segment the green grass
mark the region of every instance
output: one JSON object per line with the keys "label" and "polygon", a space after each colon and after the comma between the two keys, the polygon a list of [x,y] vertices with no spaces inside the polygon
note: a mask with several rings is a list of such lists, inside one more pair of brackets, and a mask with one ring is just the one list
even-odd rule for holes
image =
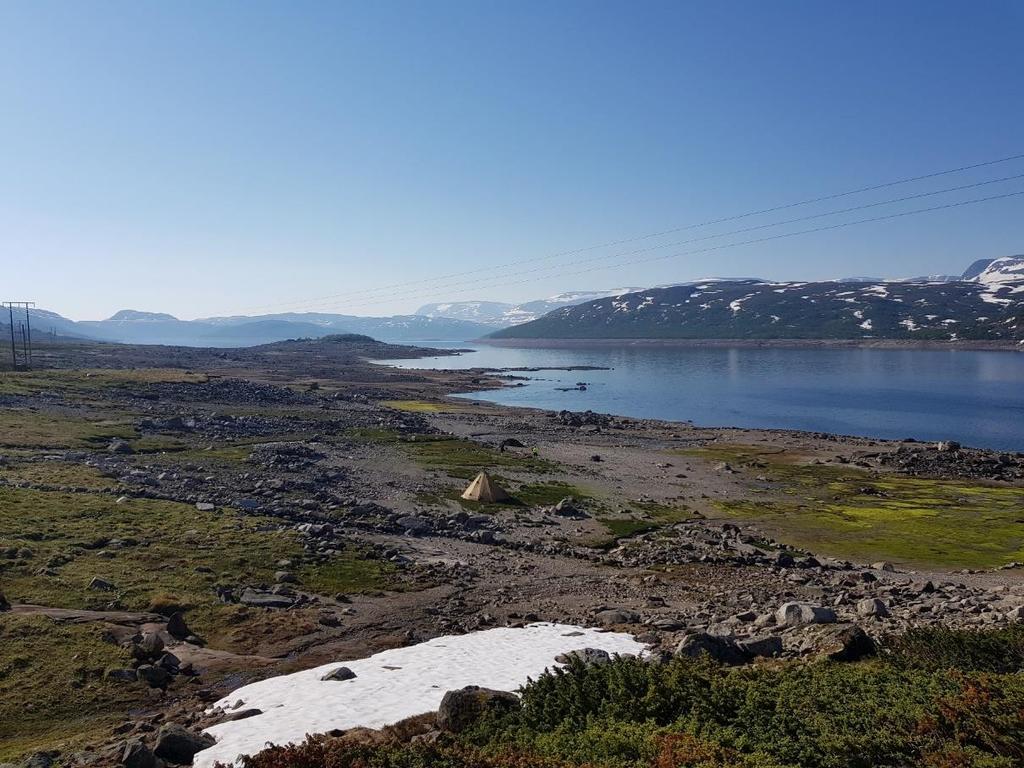
{"label": "green grass", "polygon": [[713,502],[727,516],[758,522],[780,540],[818,553],[864,561],[884,559],[918,567],[989,568],[1024,558],[1024,490],[965,481],[912,478],[890,474],[878,476],[856,467],[803,464],[793,456],[751,452],[742,446],[721,446],[687,453],[729,463],[736,467],[747,467],[770,480],[774,494],[759,494],[760,499],[729,499]]}
{"label": "green grass", "polygon": [[299,577],[301,586],[318,594],[332,596],[338,593],[364,593],[377,591],[394,584],[391,579],[394,569],[390,564],[377,560],[366,559],[360,552],[346,551],[325,564],[307,567],[300,572]]}
{"label": "green grass", "polygon": [[72,394],[90,394],[108,388],[122,388],[161,382],[202,382],[208,380],[205,374],[193,373],[178,369],[153,368],[149,369],[86,369],[46,370],[26,372],[0,372],[0,394],[16,394],[29,395],[45,391]]}
{"label": "green grass", "polygon": [[124,720],[129,709],[146,701],[146,692],[141,685],[127,686],[104,680],[106,669],[129,666],[128,654],[119,647],[102,639],[102,625],[59,624],[47,618],[6,615],[0,621],[0,761],[11,760],[33,750],[48,749],[69,740],[72,745],[91,739],[99,740],[107,737],[111,727]]}
{"label": "green grass", "polygon": [[136,438],[136,433],[132,424],[124,418],[112,419],[89,419],[79,416],[69,416],[26,409],[12,409],[0,410],[0,447],[29,448],[96,448],[104,446],[115,438],[126,439]]}
{"label": "green grass", "polygon": [[516,499],[524,504],[532,506],[553,506],[563,499],[570,497],[581,503],[581,506],[586,507],[593,499],[592,494],[579,486],[561,482],[548,481],[548,482],[529,483],[521,485],[512,492]]}
{"label": "green grass", "polygon": [[66,486],[99,490],[108,490],[117,487],[117,480],[103,475],[100,471],[92,467],[59,461],[37,461],[35,462],[13,462],[5,466],[0,466],[0,479],[14,484],[27,482],[37,485]]}
{"label": "green grass", "polygon": [[512,450],[504,452],[467,440],[456,438],[420,436],[416,441],[403,442],[403,446],[417,463],[426,468],[444,471],[451,476],[469,480],[482,470],[500,469],[535,474],[547,474],[557,470],[557,464],[539,457],[535,457],[528,453],[518,453]]}
{"label": "green grass", "polygon": [[387,400],[380,402],[380,405],[402,411],[420,413],[434,413],[449,412],[455,409],[442,404],[419,400]]}

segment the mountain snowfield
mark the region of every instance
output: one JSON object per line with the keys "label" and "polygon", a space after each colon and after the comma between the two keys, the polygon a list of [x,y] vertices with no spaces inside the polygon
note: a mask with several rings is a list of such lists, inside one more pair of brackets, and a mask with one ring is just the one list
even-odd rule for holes
{"label": "mountain snowfield", "polygon": [[426,304],[417,310],[415,314],[430,317],[442,317],[470,321],[501,328],[534,320],[553,310],[602,298],[643,290],[638,287],[623,288],[595,291],[578,291],[561,293],[547,298],[516,304],[498,302],[476,301],[451,302]]}
{"label": "mountain snowfield", "polygon": [[[535,623],[520,628],[502,627],[455,636],[441,636],[419,644],[383,651],[367,658],[326,665],[245,685],[214,704],[212,708],[232,712],[256,709],[260,714],[211,726],[206,732],[216,739],[215,745],[195,755],[193,766],[211,768],[219,761],[228,764],[264,749],[268,743],[280,745],[303,742],[306,735],[360,727],[379,728],[413,716],[437,710],[445,693],[471,685],[513,692],[551,667],[562,666],[554,661],[557,655],[587,648],[600,649],[612,655],[642,655],[648,648],[627,634],[553,623]],[[349,680],[322,680],[324,676],[344,665],[356,675]]]}
{"label": "mountain snowfield", "polygon": [[878,281],[774,282],[760,280],[706,281],[641,291],[563,308],[532,322],[498,331],[492,337],[500,339],[865,339],[1024,341],[1024,256],[995,259],[976,270],[975,276],[951,281],[930,279]]}

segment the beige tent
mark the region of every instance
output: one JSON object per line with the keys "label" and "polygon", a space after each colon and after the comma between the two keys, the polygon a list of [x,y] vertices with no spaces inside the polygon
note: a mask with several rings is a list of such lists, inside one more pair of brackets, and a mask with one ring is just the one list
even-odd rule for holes
{"label": "beige tent", "polygon": [[491,503],[511,500],[510,496],[499,486],[494,482],[486,472],[480,472],[461,495],[462,499]]}

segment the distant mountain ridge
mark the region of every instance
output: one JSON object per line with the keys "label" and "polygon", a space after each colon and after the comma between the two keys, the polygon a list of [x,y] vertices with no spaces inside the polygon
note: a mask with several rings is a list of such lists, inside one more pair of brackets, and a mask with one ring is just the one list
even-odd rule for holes
{"label": "distant mountain ridge", "polygon": [[458,319],[479,323],[499,328],[534,320],[556,309],[610,296],[641,290],[638,286],[610,290],[566,292],[547,298],[516,304],[500,302],[472,301],[434,303],[422,305],[415,314],[431,317]]}
{"label": "distant mountain ridge", "polygon": [[496,339],[849,339],[982,340],[1024,342],[1024,255],[975,262],[956,280],[924,279],[879,281],[773,282],[758,280],[730,281],[704,281],[639,291],[559,309],[531,322],[500,330],[490,336]]}

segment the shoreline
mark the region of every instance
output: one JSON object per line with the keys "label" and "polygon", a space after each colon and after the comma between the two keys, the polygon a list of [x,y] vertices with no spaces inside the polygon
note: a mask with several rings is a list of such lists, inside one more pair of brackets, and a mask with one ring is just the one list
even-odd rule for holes
{"label": "shoreline", "polygon": [[511,348],[591,348],[624,347],[721,349],[730,348],[769,349],[856,349],[977,351],[1024,352],[1024,345],[1018,342],[975,340],[941,341],[935,340],[867,339],[663,339],[647,338],[541,339],[522,338],[512,339],[494,339],[484,337],[466,343]]}

